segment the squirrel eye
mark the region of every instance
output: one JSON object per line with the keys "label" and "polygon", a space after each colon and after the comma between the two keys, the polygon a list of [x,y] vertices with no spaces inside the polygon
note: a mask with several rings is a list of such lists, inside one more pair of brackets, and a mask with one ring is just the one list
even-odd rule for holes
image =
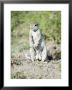
{"label": "squirrel eye", "polygon": [[35,26],[38,26],[38,24],[35,24]]}
{"label": "squirrel eye", "polygon": [[37,25],[38,24],[34,25],[37,26]]}

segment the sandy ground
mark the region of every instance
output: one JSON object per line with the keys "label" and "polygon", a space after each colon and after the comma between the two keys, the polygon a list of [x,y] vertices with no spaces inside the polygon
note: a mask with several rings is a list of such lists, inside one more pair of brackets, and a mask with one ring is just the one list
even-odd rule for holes
{"label": "sandy ground", "polygon": [[12,56],[11,67],[11,78],[14,79],[60,79],[61,77],[61,60],[51,60],[48,62],[49,61],[41,62],[43,61],[38,61],[38,60],[33,62],[30,60],[26,58],[26,53],[28,53],[28,51],[24,51],[24,52],[17,55],[13,57]]}

